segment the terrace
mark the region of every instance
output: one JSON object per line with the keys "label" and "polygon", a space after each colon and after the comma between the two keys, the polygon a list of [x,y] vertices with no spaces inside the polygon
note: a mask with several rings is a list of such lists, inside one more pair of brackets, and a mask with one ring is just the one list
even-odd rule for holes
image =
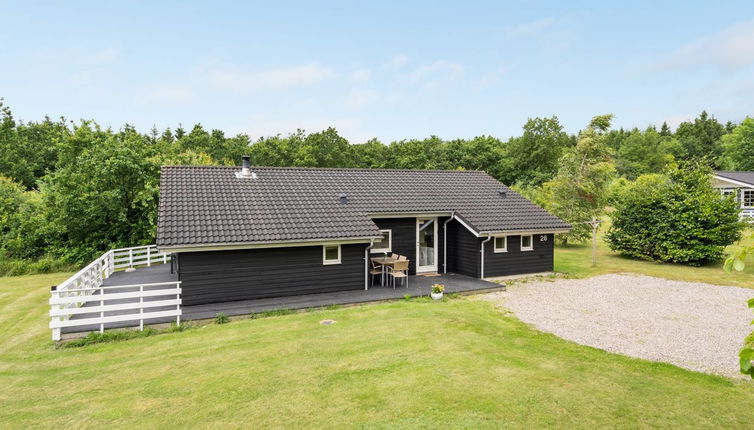
{"label": "terrace", "polygon": [[229,316],[245,315],[279,309],[299,309],[323,307],[333,305],[346,305],[400,299],[406,296],[416,297],[428,295],[433,284],[440,283],[446,286],[446,293],[465,293],[501,289],[499,284],[458,274],[427,275],[409,276],[408,287],[382,287],[376,285],[367,290],[362,289],[325,293],[214,303],[182,307],[181,296],[181,282],[173,271],[167,254],[158,252],[155,246],[133,248],[119,249],[110,251],[52,290],[50,317],[54,340],[77,337],[89,332],[118,328],[137,327],[141,329],[149,325],[213,318],[218,313],[222,312]]}

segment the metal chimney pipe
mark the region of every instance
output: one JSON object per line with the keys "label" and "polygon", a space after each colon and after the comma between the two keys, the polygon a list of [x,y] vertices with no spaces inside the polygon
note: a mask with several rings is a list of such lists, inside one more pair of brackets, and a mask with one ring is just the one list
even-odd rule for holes
{"label": "metal chimney pipe", "polygon": [[250,168],[250,156],[246,155],[242,156],[242,166],[241,175],[244,177],[248,177],[251,175]]}

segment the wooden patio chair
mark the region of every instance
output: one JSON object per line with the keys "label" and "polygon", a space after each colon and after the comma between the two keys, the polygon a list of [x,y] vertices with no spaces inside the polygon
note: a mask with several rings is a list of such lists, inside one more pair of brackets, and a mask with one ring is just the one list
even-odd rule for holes
{"label": "wooden patio chair", "polygon": [[388,266],[388,275],[392,277],[393,288],[395,289],[396,285],[396,278],[401,278],[403,283],[405,283],[407,289],[408,287],[408,282],[409,260],[399,260],[394,263],[392,268]]}
{"label": "wooden patio chair", "polygon": [[369,272],[370,276],[370,285],[374,285],[374,277],[376,276],[380,276],[381,284],[382,284],[384,272],[383,267],[382,265],[377,263],[370,259],[370,268]]}

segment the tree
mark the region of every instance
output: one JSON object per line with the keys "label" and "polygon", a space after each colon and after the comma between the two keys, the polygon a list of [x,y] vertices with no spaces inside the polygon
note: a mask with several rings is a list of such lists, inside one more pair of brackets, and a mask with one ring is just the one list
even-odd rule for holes
{"label": "tree", "polygon": [[356,163],[356,167],[367,168],[384,168],[385,166],[387,154],[387,147],[378,140],[376,139],[371,139],[365,143],[353,145],[353,152]]}
{"label": "tree", "polygon": [[[558,162],[566,149],[572,146],[572,140],[564,131],[556,115],[549,118],[529,118],[523,128],[523,136],[511,138],[504,147],[501,174],[503,182],[511,184],[516,183],[522,186],[537,186],[553,178],[558,170]],[[468,155],[479,156],[479,152]]]}
{"label": "tree", "polygon": [[331,168],[340,167],[354,167],[354,162],[350,144],[346,139],[339,135],[335,128],[330,127],[323,131],[306,135],[294,158],[294,165],[298,166]]}
{"label": "tree", "polygon": [[754,170],[754,118],[747,117],[743,122],[734,129],[731,133],[722,137],[724,152],[724,164],[727,169],[734,170],[750,171]]}
{"label": "tree", "polygon": [[35,189],[37,180],[56,167],[58,155],[58,144],[71,133],[63,119],[56,122],[46,118],[41,122],[20,123],[14,120],[10,108],[4,105],[0,98],[0,162],[0,174],[8,177],[22,184],[26,190]]}
{"label": "tree", "polygon": [[608,187],[615,171],[604,133],[610,125],[604,122],[610,115],[595,117],[586,129],[581,132],[575,147],[567,151],[560,161],[560,167],[555,178],[543,184],[536,201],[573,226],[572,231],[559,237],[564,241],[584,241],[590,237],[591,228],[585,223],[595,217],[603,216]]}
{"label": "tree", "polygon": [[50,227],[52,251],[65,260],[81,264],[109,249],[153,243],[155,237],[159,166],[155,161],[155,154],[143,135],[130,131],[99,136],[79,130],[80,134],[95,136],[96,143],[86,148],[69,163],[41,180],[40,190],[45,209],[47,222]]}
{"label": "tree", "polygon": [[636,130],[632,131],[622,142],[617,152],[616,162],[616,166],[618,174],[632,180],[643,174],[652,173],[658,173],[662,171],[667,163],[671,161],[673,157],[668,152],[667,147],[667,143],[670,139],[663,136],[655,130],[651,128],[643,132]]}
{"label": "tree", "polygon": [[668,137],[673,135],[671,134],[673,134],[668,125],[667,122],[663,122],[659,133],[661,136]]}
{"label": "tree", "polygon": [[717,121],[713,116],[709,116],[706,111],[702,111],[699,117],[692,122],[684,122],[680,124],[676,131],[676,136],[679,140],[680,144],[680,153],[675,155],[677,159],[691,160],[710,159],[713,168],[718,166],[718,159],[722,152],[721,143],[721,139],[725,132],[724,126]]}
{"label": "tree", "polygon": [[711,185],[711,170],[701,162],[689,162],[680,167],[670,165],[662,175],[654,174],[640,176],[634,183],[625,187],[616,201],[615,209],[611,214],[612,224],[605,238],[610,248],[627,256],[648,260],[698,265],[720,260],[725,247],[739,240],[743,225],[739,220],[739,205],[730,197],[723,197]]}
{"label": "tree", "polygon": [[[743,347],[739,353],[739,361],[741,374],[749,375],[754,380],[754,331],[745,338]],[[754,246],[741,248],[726,259],[724,266],[725,271],[730,272],[734,269],[739,272],[744,270],[746,266],[745,262],[747,255],[754,254]],[[754,311],[754,297],[748,301],[748,307]]]}
{"label": "tree", "polygon": [[11,229],[20,206],[23,199],[23,187],[9,178],[0,175],[0,238],[5,236]]}

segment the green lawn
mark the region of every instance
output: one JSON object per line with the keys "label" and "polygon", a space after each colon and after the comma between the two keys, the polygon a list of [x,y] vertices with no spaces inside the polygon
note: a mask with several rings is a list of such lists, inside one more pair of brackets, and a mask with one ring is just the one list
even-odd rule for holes
{"label": "green lawn", "polygon": [[[691,372],[669,365],[651,363],[580,346],[531,329],[513,317],[502,315],[488,303],[462,297],[441,303],[412,301],[327,310],[254,320],[248,319],[147,338],[71,349],[53,349],[47,324],[48,287],[66,278],[66,273],[0,279],[0,426],[4,428],[396,428],[484,428],[521,427],[634,428],[641,427],[750,428],[754,420],[754,384]],[[327,327],[317,323],[327,317],[338,321]]]}
{"label": "green lawn", "polygon": [[[623,257],[611,251],[602,239],[603,234],[607,229],[607,223],[601,227],[599,236],[597,266],[591,267],[592,250],[590,245],[579,245],[557,246],[555,252],[555,270],[578,278],[595,276],[603,274],[628,272],[685,281],[702,282],[720,285],[732,285],[750,288],[754,288],[754,256],[748,256],[746,269],[742,272],[725,273],[722,269],[722,263],[717,263],[701,267],[692,267],[680,265],[649,262]],[[740,243],[729,247],[727,251],[731,252],[744,244],[750,246],[754,243],[751,229],[745,233],[745,239]]]}

